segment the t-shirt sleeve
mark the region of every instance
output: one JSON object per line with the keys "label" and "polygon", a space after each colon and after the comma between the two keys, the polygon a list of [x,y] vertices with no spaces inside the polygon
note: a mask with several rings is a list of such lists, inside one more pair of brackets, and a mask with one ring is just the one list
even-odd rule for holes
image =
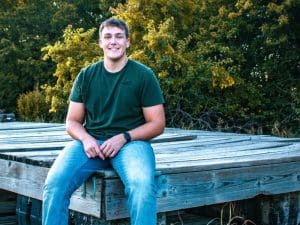
{"label": "t-shirt sleeve", "polygon": [[81,71],[77,76],[73,84],[70,95],[69,94],[69,99],[70,101],[79,102],[83,102],[82,84],[83,80],[83,71]]}
{"label": "t-shirt sleeve", "polygon": [[149,72],[144,75],[144,79],[142,91],[142,106],[144,107],[155,106],[153,105],[163,104],[164,102],[163,92],[162,91],[157,78],[154,73],[150,70],[149,71]]}

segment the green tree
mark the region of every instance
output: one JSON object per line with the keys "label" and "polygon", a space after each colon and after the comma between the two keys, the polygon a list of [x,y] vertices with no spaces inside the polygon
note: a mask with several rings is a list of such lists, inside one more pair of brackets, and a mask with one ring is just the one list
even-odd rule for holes
{"label": "green tree", "polygon": [[108,8],[115,5],[119,1],[103,1],[93,0],[89,1],[81,0],[36,0],[26,1],[16,0],[10,1],[4,0],[0,6],[0,62],[2,66],[0,69],[0,109],[5,109],[11,111],[15,111],[16,105],[16,100],[21,93],[26,93],[35,89],[44,84],[55,85],[55,79],[52,75],[55,70],[55,64],[50,60],[42,60],[42,55],[41,48],[48,44],[52,44],[59,40],[63,34],[63,30],[70,24],[75,28],[81,28],[88,29],[92,27],[97,27],[102,19],[110,15]]}
{"label": "green tree", "polygon": [[218,118],[219,110],[214,108],[217,104],[216,93],[225,92],[232,87],[242,82],[239,79],[240,69],[238,65],[245,60],[239,49],[235,46],[229,45],[225,35],[226,29],[229,29],[224,22],[221,14],[223,5],[231,4],[223,1],[201,1],[191,0],[187,2],[182,0],[170,1],[163,0],[150,2],[147,7],[141,7],[143,1],[132,0],[114,10],[115,14],[129,22],[130,26],[134,31],[132,35],[132,41],[135,46],[132,50],[131,57],[135,58],[144,62],[149,65],[155,70],[159,77],[166,97],[169,125],[185,127],[196,127],[205,129],[215,126]]}
{"label": "green tree", "polygon": [[[267,1],[239,0],[234,1],[206,0],[157,0],[153,1],[137,0],[129,0],[122,4],[113,4],[111,10],[114,15],[127,21],[131,31],[130,37],[132,45],[129,51],[130,57],[141,61],[150,66],[158,76],[165,94],[168,126],[177,126],[181,127],[257,133],[272,133],[280,135],[292,134],[299,135],[300,117],[299,73],[300,69],[299,27],[300,5],[299,0]],[[45,59],[56,63],[56,69],[55,73],[56,84],[44,85],[46,95],[52,106],[52,111],[57,119],[64,118],[67,99],[73,80],[81,68],[99,58],[98,48],[95,40],[97,35],[95,30],[85,29],[78,29],[82,25],[79,20],[73,27],[68,27],[65,31],[63,40],[43,49]],[[86,10],[79,11],[79,4],[70,5],[62,3],[59,7],[70,10],[70,16]],[[8,45],[7,49],[18,54],[22,53],[12,46]],[[63,19],[63,14],[56,13],[56,17]],[[107,10],[110,5],[102,2]]]}
{"label": "green tree", "polygon": [[299,29],[299,1],[293,0],[267,2],[263,1],[241,0],[234,1],[204,0],[159,0],[148,2],[141,0],[128,0],[126,4],[120,5],[113,11],[115,15],[128,21],[130,26],[133,31],[131,40],[134,46],[131,50],[131,57],[141,60],[152,67],[158,75],[164,90],[167,104],[168,124],[175,126],[249,132],[266,133],[275,132],[274,128],[278,129],[277,135],[286,129],[292,132],[299,132]]}
{"label": "green tree", "polygon": [[45,85],[44,88],[47,98],[51,103],[51,107],[50,112],[52,113],[54,121],[63,121],[66,114],[68,102],[67,102],[73,82],[75,79],[79,71],[84,67],[99,59],[100,54],[100,50],[97,43],[94,38],[94,36],[96,29],[90,29],[86,31],[81,28],[73,29],[71,25],[64,30],[63,41],[59,41],[54,44],[43,48],[42,50],[45,54],[43,58],[46,60],[50,59],[56,63],[56,70],[54,74],[57,80],[55,85]]}
{"label": "green tree", "polygon": [[22,120],[26,121],[30,121],[43,122],[47,121],[50,115],[49,114],[49,102],[48,102],[44,93],[38,90],[35,90],[31,92],[26,94],[22,94],[19,96],[17,101],[19,116]]}

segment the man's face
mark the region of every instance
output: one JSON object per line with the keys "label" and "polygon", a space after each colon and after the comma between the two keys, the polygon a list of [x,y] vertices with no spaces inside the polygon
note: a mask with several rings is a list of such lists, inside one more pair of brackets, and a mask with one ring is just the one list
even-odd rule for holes
{"label": "man's face", "polygon": [[101,33],[99,41],[99,47],[103,49],[104,55],[105,58],[113,61],[117,61],[122,58],[126,54],[126,50],[129,46],[129,40],[130,39],[126,38],[125,31],[117,27],[113,26],[106,26],[108,27],[104,27]]}

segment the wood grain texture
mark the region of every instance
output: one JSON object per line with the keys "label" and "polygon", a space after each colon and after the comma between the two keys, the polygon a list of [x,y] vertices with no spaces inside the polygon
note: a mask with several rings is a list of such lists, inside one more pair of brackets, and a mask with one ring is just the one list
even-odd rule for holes
{"label": "wood grain texture", "polygon": [[[0,189],[6,190],[36,199],[42,200],[42,196],[44,181],[46,177],[48,172],[48,168],[35,166],[19,162],[0,159]],[[94,185],[90,179],[81,187],[74,193],[71,199],[70,209],[100,218],[101,209],[100,204],[101,200],[102,180],[97,178],[96,177],[95,185],[95,189],[98,192],[92,193],[91,190],[92,190],[91,185]]]}
{"label": "wood grain texture", "polygon": [[[192,172],[183,174],[178,173],[163,175],[157,177],[158,196],[158,206],[159,212],[172,211],[176,210],[196,207],[205,205],[209,205],[251,198],[260,194],[269,195],[273,195],[292,192],[300,190],[300,162],[293,163],[271,164],[251,167],[235,168],[197,172]],[[126,199],[124,195],[123,186],[121,182],[117,179],[110,179],[105,181],[105,195],[106,215],[108,219],[112,219],[129,216],[126,206]]]}
{"label": "wood grain texture", "polygon": [[[151,140],[157,162],[156,169],[156,181],[158,189],[157,195],[159,212],[165,212],[251,198],[258,195],[275,195],[300,191],[300,139],[294,138],[282,138],[266,135],[253,135],[192,130],[186,130],[175,128],[167,128],[164,134]],[[63,124],[29,123],[14,122],[10,123],[0,123],[0,189],[6,190],[41,200],[42,187],[49,168],[63,147],[72,140],[66,132]],[[128,216],[124,188],[117,174],[112,169],[98,170],[82,187],[80,187],[73,195],[70,208],[88,215],[110,220],[120,219]]]}

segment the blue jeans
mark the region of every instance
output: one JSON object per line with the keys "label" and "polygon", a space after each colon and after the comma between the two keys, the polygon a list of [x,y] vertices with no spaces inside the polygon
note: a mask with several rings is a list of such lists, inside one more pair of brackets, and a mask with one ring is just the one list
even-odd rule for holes
{"label": "blue jeans", "polygon": [[82,142],[75,140],[67,145],[58,156],[51,168],[45,182],[43,196],[43,216],[42,214],[43,225],[68,225],[68,207],[70,203],[70,199],[73,192],[83,184],[85,180],[97,170],[106,168],[112,166],[120,177],[125,187],[125,193],[128,199],[128,205],[130,213],[131,225],[156,225],[157,218],[156,215],[156,196],[155,173],[155,159],[152,147],[148,142],[142,141],[132,141],[123,146],[115,157],[103,160],[98,157],[94,158],[88,158],[84,152]]}

